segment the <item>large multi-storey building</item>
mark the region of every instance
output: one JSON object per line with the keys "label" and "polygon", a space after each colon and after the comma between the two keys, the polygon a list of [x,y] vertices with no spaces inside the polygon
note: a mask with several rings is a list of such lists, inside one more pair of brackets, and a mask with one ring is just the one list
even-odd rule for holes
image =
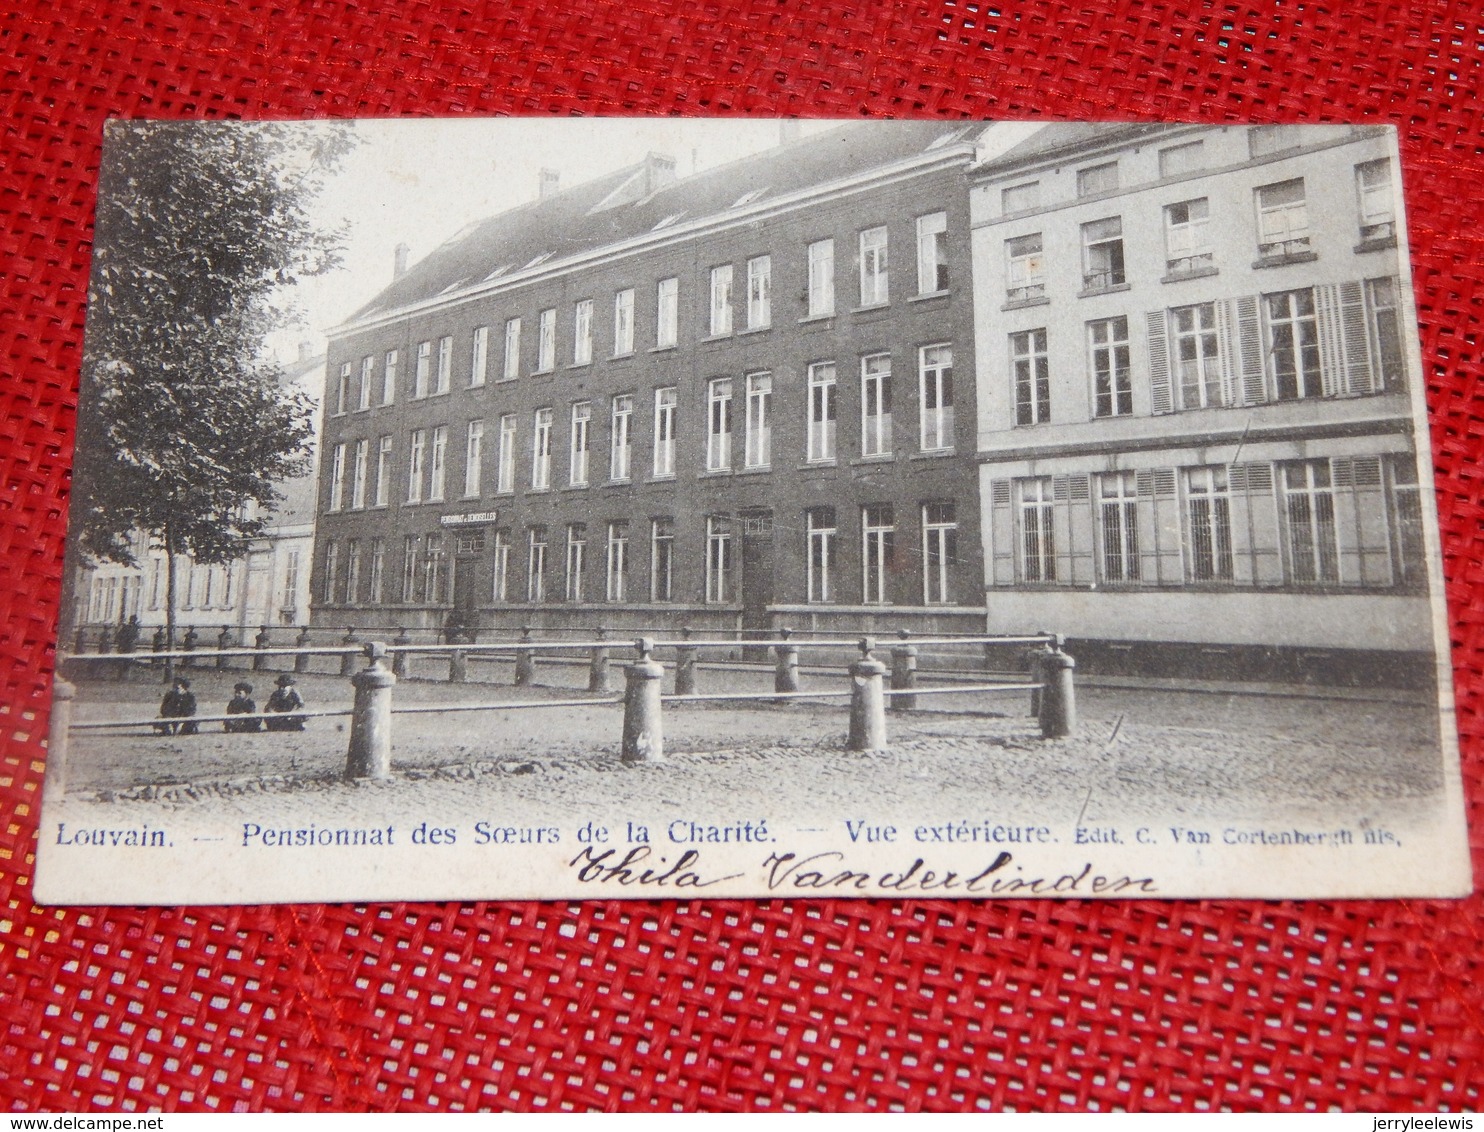
{"label": "large multi-storey building", "polygon": [[988,625],[991,631],[1045,626],[1075,637],[1080,663],[1097,671],[1395,682],[1426,681],[1434,670],[1423,511],[1414,420],[1422,419],[1406,264],[1399,257],[1399,170],[1389,130],[1361,128],[1059,125],[1044,128],[972,171],[982,521],[986,535]]}
{"label": "large multi-storey building", "polygon": [[457,614],[480,626],[769,628],[877,625],[919,631],[980,630],[984,619],[972,381],[958,380],[974,359],[967,170],[988,127],[936,122],[881,122],[832,128],[683,180],[660,155],[590,181],[475,224],[396,277],[384,292],[330,334],[314,589],[316,624],[437,628]]}

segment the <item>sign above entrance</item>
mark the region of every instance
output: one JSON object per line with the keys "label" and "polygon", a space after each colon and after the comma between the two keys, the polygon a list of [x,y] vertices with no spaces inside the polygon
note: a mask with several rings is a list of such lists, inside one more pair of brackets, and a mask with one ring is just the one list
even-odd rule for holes
{"label": "sign above entrance", "polygon": [[487,511],[467,514],[453,515],[440,515],[440,523],[444,526],[457,526],[493,523],[497,521],[498,511]]}

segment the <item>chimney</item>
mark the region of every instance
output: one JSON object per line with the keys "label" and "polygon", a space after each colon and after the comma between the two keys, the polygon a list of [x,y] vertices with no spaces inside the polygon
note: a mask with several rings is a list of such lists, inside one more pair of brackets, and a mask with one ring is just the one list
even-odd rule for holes
{"label": "chimney", "polygon": [[558,192],[560,174],[558,170],[542,167],[539,172],[538,179],[538,199],[544,200]]}
{"label": "chimney", "polygon": [[673,156],[652,151],[646,155],[644,163],[644,195],[648,195],[676,181],[676,160]]}
{"label": "chimney", "polygon": [[407,272],[410,247],[405,243],[398,243],[394,250],[394,271],[393,275],[394,281],[402,277]]}
{"label": "chimney", "polygon": [[796,119],[780,119],[779,124],[779,146],[785,146],[799,140],[801,136],[801,123]]}

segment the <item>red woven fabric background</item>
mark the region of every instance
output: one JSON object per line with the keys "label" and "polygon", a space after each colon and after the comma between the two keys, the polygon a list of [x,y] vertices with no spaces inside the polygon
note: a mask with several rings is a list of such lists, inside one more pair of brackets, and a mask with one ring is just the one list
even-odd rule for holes
{"label": "red woven fabric background", "polygon": [[9,712],[0,729],[0,1100],[15,1108],[417,1109],[438,1108],[1478,1108],[1484,1077],[1484,964],[1478,896],[1466,902],[1214,903],[858,901],[310,906],[233,909],[37,909],[30,896],[101,123],[109,116],[219,117],[585,113],[1014,116],[1395,122],[1400,128],[1439,486],[1470,819],[1484,827],[1484,518],[1477,461],[1484,452],[1484,160],[1484,3],[1336,0],[1260,6],[1146,0],[848,3],[536,3],[141,0],[12,1],[0,6],[0,412],[0,671]]}

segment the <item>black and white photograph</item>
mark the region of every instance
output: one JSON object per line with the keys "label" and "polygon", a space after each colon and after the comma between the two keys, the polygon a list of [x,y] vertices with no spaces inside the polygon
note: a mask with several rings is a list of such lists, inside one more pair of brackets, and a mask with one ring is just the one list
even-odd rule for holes
{"label": "black and white photograph", "polygon": [[313,122],[112,122],[104,140],[35,898],[50,904],[212,904],[359,900],[773,897],[1450,897],[1471,891],[1426,413],[1396,136],[1391,126],[1000,121],[530,118]]}

